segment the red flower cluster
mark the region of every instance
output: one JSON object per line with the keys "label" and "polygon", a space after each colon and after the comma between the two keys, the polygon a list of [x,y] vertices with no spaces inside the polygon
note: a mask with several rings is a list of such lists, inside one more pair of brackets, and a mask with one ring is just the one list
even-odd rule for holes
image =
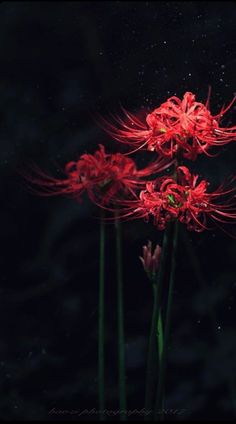
{"label": "red flower cluster", "polygon": [[141,191],[138,199],[123,202],[126,207],[123,216],[149,219],[149,217],[153,217],[154,223],[159,230],[163,230],[168,222],[174,220],[178,220],[182,223],[187,225],[188,230],[200,232],[208,228],[207,218],[210,218],[221,223],[229,223],[236,218],[236,202],[235,197],[236,187],[232,188],[221,185],[213,193],[208,193],[207,190],[209,183],[206,179],[199,182],[199,176],[191,174],[188,168],[184,166],[179,166],[176,171],[176,177],[161,177],[152,182],[146,183],[146,189]]}
{"label": "red flower cluster", "polygon": [[107,154],[103,145],[99,145],[99,150],[96,151],[94,155],[90,154],[83,154],[78,161],[69,162],[65,168],[66,179],[58,179],[50,176],[38,169],[35,169],[36,176],[26,176],[31,183],[40,187],[37,193],[46,196],[62,194],[70,195],[79,200],[84,192],[86,191],[90,199],[96,204],[103,205],[113,202],[125,195],[135,195],[135,191],[145,186],[147,180],[143,179],[164,170],[171,165],[170,161],[167,162],[165,158],[160,158],[150,164],[144,169],[138,170],[134,161],[130,158],[120,153],[111,154]]}
{"label": "red flower cluster", "polygon": [[[165,229],[168,222],[172,220],[177,220],[186,225],[188,229],[199,232],[209,228],[208,223],[210,217],[218,225],[235,221],[236,217],[236,188],[220,186],[215,192],[208,193],[208,180],[199,181],[199,175],[192,175],[187,166],[178,166],[178,160],[185,158],[195,160],[199,154],[211,155],[209,151],[211,147],[224,145],[236,139],[236,126],[225,128],[220,127],[220,119],[231,106],[235,99],[217,115],[213,116],[209,109],[209,96],[205,105],[195,100],[195,95],[186,91],[182,100],[175,96],[171,97],[157,108],[147,115],[145,124],[135,116],[126,112],[127,122],[118,119],[121,128],[109,127],[109,131],[120,141],[134,146],[136,151],[143,148],[159,153],[157,160],[151,163],[143,169],[139,170],[133,159],[121,153],[107,154],[102,144],[94,155],[84,153],[77,161],[68,163],[65,168],[65,179],[59,179],[47,175],[40,170],[36,170],[36,176],[28,177],[32,184],[40,187],[39,193],[45,195],[68,194],[79,200],[85,191],[91,200],[99,206],[111,211],[119,208],[121,215],[125,218],[143,218],[147,220],[152,216],[155,226],[160,230]],[[172,176],[161,176],[157,175],[172,165],[176,166]],[[152,176],[151,181],[147,178]],[[235,181],[234,177],[231,182]]]}
{"label": "red flower cluster", "polygon": [[186,92],[182,100],[175,96],[170,97],[167,101],[146,116],[146,124],[130,113],[126,112],[126,120],[118,119],[119,128],[109,123],[106,130],[118,141],[134,146],[136,150],[144,148],[151,151],[155,151],[161,155],[173,158],[179,151],[186,158],[193,160],[197,158],[198,154],[204,153],[210,156],[209,149],[214,146],[220,146],[228,143],[236,138],[236,126],[229,128],[223,128],[219,126],[219,121],[226,112],[232,105],[235,99],[217,115],[213,116],[209,109],[209,96],[205,105],[195,100],[195,95],[190,92]]}

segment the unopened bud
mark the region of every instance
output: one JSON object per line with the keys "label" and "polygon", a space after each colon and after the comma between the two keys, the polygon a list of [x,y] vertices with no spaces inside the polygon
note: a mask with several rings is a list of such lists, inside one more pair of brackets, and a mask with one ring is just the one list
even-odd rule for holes
{"label": "unopened bud", "polygon": [[154,278],[156,274],[159,267],[160,261],[161,252],[161,248],[158,244],[156,246],[153,253],[152,252],[152,242],[148,241],[147,245],[143,246],[143,256],[140,256],[140,259],[143,265],[145,272],[148,274],[149,278]]}

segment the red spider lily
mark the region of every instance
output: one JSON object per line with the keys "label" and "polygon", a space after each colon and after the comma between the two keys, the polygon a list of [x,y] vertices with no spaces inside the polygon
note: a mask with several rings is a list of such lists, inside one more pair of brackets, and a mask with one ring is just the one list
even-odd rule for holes
{"label": "red spider lily", "polygon": [[[155,224],[159,230],[165,229],[167,222],[177,219],[182,223],[187,225],[188,230],[200,232],[206,229],[210,229],[207,223],[209,218],[220,224],[231,223],[236,223],[236,187],[220,185],[214,192],[210,193],[206,192],[210,183],[206,180],[199,181],[199,176],[191,174],[188,168],[184,166],[177,167],[176,177],[162,177],[153,182],[146,183],[146,189],[141,191],[139,197],[134,200],[123,201],[126,208],[123,213],[123,217],[130,217],[143,218],[147,220],[152,216]],[[236,180],[236,177],[231,179],[230,183]]]}
{"label": "red spider lily", "polygon": [[231,186],[231,182],[235,182],[236,178],[232,178],[227,184],[221,184],[214,192],[208,193],[207,189],[210,183],[206,180],[199,181],[199,175],[191,175],[189,169],[181,165],[177,171],[180,182],[185,189],[183,203],[182,207],[180,207],[179,221],[187,225],[187,229],[200,232],[209,228],[207,224],[207,218],[210,218],[216,222],[223,224],[231,224],[236,223],[236,195],[235,197],[236,187]]}
{"label": "red spider lily", "polygon": [[167,161],[163,158],[156,160],[143,169],[138,170],[134,161],[121,153],[107,154],[103,145],[99,145],[99,150],[96,151],[94,155],[90,154],[83,154],[78,161],[69,162],[65,168],[66,179],[57,179],[46,174],[37,168],[34,168],[35,176],[29,176],[25,175],[28,180],[34,186],[38,186],[39,190],[33,190],[38,194],[49,196],[63,194],[72,196],[77,199],[81,198],[82,194],[86,191],[90,199],[101,206],[113,201],[122,194],[135,194],[135,190],[140,189],[145,187],[146,181],[141,179],[162,171],[169,167],[173,162]]}
{"label": "red spider lily", "polygon": [[143,148],[152,151],[156,151],[163,156],[172,157],[178,152],[182,151],[183,156],[188,159],[195,160],[198,154],[204,153],[211,156],[208,151],[212,146],[220,146],[228,143],[236,139],[236,126],[225,128],[219,126],[220,120],[232,105],[235,99],[217,115],[213,116],[209,109],[209,95],[205,105],[195,101],[195,95],[190,92],[186,92],[182,100],[175,96],[170,97],[167,101],[147,115],[145,123],[133,115],[125,111],[126,119],[117,119],[119,126],[107,124],[107,130],[113,137],[119,141],[133,146],[137,150]]}
{"label": "red spider lily", "polygon": [[148,277],[152,279],[155,278],[156,273],[159,267],[160,261],[161,252],[161,248],[158,244],[156,246],[153,253],[152,252],[152,242],[150,241],[149,240],[147,245],[143,246],[143,256],[141,257],[142,256],[139,257],[143,265],[144,269],[148,276]]}

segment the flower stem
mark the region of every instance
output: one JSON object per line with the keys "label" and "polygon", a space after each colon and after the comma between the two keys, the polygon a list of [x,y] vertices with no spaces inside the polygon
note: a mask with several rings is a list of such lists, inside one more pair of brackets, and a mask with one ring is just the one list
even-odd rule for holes
{"label": "flower stem", "polygon": [[159,348],[158,347],[159,361],[160,362],[162,357],[163,351],[163,344],[164,340],[163,329],[163,325],[161,311],[160,309],[159,313],[157,329],[158,344]]}
{"label": "flower stem", "polygon": [[176,257],[178,234],[178,222],[176,221],[174,225],[173,244],[171,262],[170,278],[168,295],[166,317],[164,335],[163,351],[162,353],[159,370],[158,383],[156,397],[154,416],[154,420],[158,421],[163,419],[163,414],[159,412],[163,410],[165,387],[166,368],[167,362],[167,350],[170,330],[171,314],[173,298],[173,289],[176,271]]}
{"label": "flower stem", "polygon": [[149,421],[152,415],[151,411],[154,392],[155,383],[155,379],[157,370],[158,345],[156,343],[156,325],[158,314],[158,292],[156,283],[153,287],[153,293],[154,297],[153,304],[153,310],[152,314],[151,329],[149,339],[148,353],[147,368],[146,380],[145,401],[145,410],[149,413],[145,415],[145,421]]}
{"label": "flower stem", "polygon": [[124,319],[123,296],[123,278],[122,255],[121,225],[118,214],[116,214],[115,217],[116,245],[117,276],[117,303],[118,325],[118,352],[119,374],[119,397],[120,419],[122,421],[127,421],[127,415],[121,412],[126,410],[126,386],[125,363],[125,349],[124,326]]}
{"label": "flower stem", "polygon": [[153,284],[153,293],[154,297],[151,327],[149,340],[147,365],[145,397],[145,410],[149,413],[145,415],[145,421],[149,421],[152,417],[153,413],[152,408],[154,400],[154,395],[157,378],[158,368],[158,361],[162,356],[163,343],[162,320],[161,321],[160,303],[163,283],[166,275],[166,265],[170,251],[171,243],[172,223],[169,223],[165,232],[163,240],[163,244],[161,254],[161,259],[156,281]]}
{"label": "flower stem", "polygon": [[105,421],[106,417],[104,412],[105,408],[105,381],[104,376],[105,372],[104,359],[104,347],[105,343],[104,330],[104,291],[105,275],[104,270],[105,266],[105,231],[104,216],[104,212],[105,211],[101,210],[100,223],[100,257],[99,264],[100,262],[99,277],[99,308],[98,331],[98,378],[99,412],[100,410],[99,417],[100,421]]}

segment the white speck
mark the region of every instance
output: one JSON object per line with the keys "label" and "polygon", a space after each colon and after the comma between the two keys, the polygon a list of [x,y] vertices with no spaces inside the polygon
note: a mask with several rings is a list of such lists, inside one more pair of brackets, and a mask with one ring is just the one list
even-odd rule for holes
{"label": "white speck", "polygon": [[219,330],[221,330],[221,326],[219,325],[217,328],[217,330],[221,331]]}
{"label": "white speck", "polygon": [[201,322],[200,318],[197,322],[199,325]]}
{"label": "white speck", "polygon": [[103,54],[102,50],[101,52],[100,50],[99,55],[102,56]]}
{"label": "white speck", "polygon": [[189,72],[188,76],[192,76],[191,72],[190,74]]}
{"label": "white speck", "polygon": [[163,44],[167,44],[167,41],[163,41]]}

